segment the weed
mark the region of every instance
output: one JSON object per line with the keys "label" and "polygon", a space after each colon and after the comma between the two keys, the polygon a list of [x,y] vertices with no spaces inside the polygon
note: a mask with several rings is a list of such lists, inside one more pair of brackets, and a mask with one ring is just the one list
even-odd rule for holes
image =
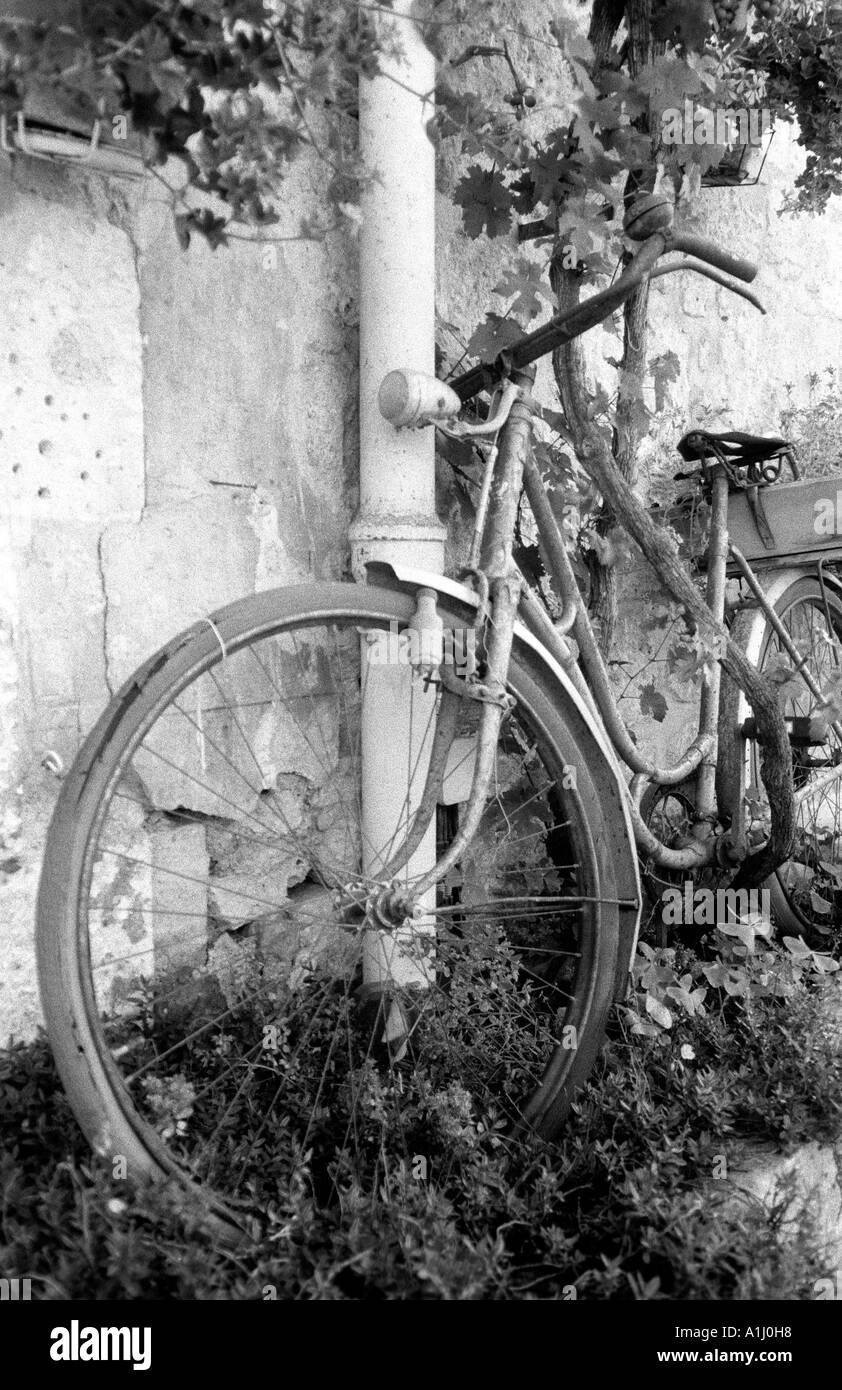
{"label": "weed", "polygon": [[[682,948],[643,952],[635,968],[636,998],[617,1013],[599,1068],[576,1101],[561,1143],[512,1139],[504,1117],[516,1079],[487,1064],[499,1039],[524,1026],[530,1000],[512,976],[509,960],[494,954],[466,1009],[457,1047],[419,1069],[388,1076],[361,1057],[353,1089],[329,1089],[304,1147],[292,1141],[287,1107],[268,1111],[258,1095],[232,1108],[238,1073],[211,1113],[194,1104],[193,1087],[206,1062],[198,1039],[189,1064],[182,1060],[174,1092],[157,1089],[153,1104],[174,1144],[183,1125],[214,1124],[225,1115],[219,1161],[234,1165],[249,1145],[261,1145],[261,1175],[242,1196],[261,1216],[250,1242],[235,1254],[216,1248],[168,1190],[116,1182],[108,1165],[92,1157],[72,1121],[44,1039],[0,1054],[0,1266],[7,1277],[31,1277],[36,1295],[48,1298],[380,1300],[761,1299],[807,1297],[818,1269],[808,1223],[796,1238],[781,1239],[784,1205],[762,1220],[709,1180],[715,1160],[748,1135],[790,1146],[806,1139],[834,1137],[839,1130],[842,1060],[813,966],[762,938],[749,953],[738,936],[721,940],[718,956],[701,961]],[[290,1104],[307,1093],[306,1063],[298,1052]],[[650,992],[671,1014],[659,1027],[644,1001]],[[273,1093],[286,1062],[282,1046],[266,1075]],[[536,1011],[529,1052],[547,1024]],[[332,1007],[347,1009],[348,998],[337,990]],[[734,970],[746,988],[728,989]],[[352,1101],[357,1136],[349,1143]],[[769,987],[775,972],[787,990]]]}

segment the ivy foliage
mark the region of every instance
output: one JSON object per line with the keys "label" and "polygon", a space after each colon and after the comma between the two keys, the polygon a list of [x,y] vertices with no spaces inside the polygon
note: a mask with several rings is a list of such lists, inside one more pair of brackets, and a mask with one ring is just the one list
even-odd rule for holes
{"label": "ivy foliage", "polygon": [[[632,73],[625,29],[606,55],[600,55],[570,18],[549,22],[549,39],[500,21],[493,1],[427,0],[418,12],[425,39],[442,62],[431,137],[454,140],[467,163],[455,193],[468,236],[509,234],[515,224],[567,236],[590,275],[607,269],[626,174],[645,184],[666,161],[679,183],[721,157],[716,146],[689,144],[665,151],[658,137],[660,114],[690,99],[703,108],[764,96],[799,118],[809,164],[798,185],[797,206],[819,206],[840,187],[842,29],[835,8],[814,2],[736,6],[654,0],[650,10],[657,55]],[[81,121],[102,121],[105,136],[126,130],[140,139],[148,165],[158,172],[174,157],[184,175],[173,195],[183,245],[195,231],[217,247],[237,222],[258,230],[277,223],[285,176],[305,150],[324,166],[323,203],[300,227],[298,236],[320,236],[335,225],[356,225],[364,174],[358,159],[356,133],[358,77],[375,75],[400,47],[389,5],[343,0],[80,0],[63,24],[10,19],[0,22],[0,111],[12,118],[45,88]],[[461,69],[475,62],[500,65],[500,83],[492,97],[472,89]],[[528,55],[523,71],[513,62],[508,42],[514,33]],[[489,39],[455,54],[454,36]],[[733,30],[736,20],[749,14],[749,29]]]}
{"label": "ivy foliage", "polygon": [[359,74],[373,75],[396,40],[388,21],[376,31],[372,7],[346,3],[277,4],[267,0],[100,0],[94,4],[81,1],[76,24],[54,24],[9,20],[0,24],[0,111],[11,117],[45,91],[80,122],[100,120],[106,137],[131,135],[139,139],[147,166],[156,174],[174,158],[181,167],[181,179],[171,192],[181,242],[185,247],[194,231],[216,248],[238,223],[260,230],[278,222],[285,178],[304,151],[315,155],[325,173],[323,204],[297,230],[300,237],[322,237],[333,225],[356,224],[360,182],[355,120]]}
{"label": "ivy foliage", "polygon": [[795,180],[795,188],[785,204],[789,211],[816,213],[824,210],[830,197],[842,193],[842,6],[811,0],[807,3],[794,3],[771,15],[748,47],[746,61],[762,79],[766,102],[783,117],[798,119],[798,139],[807,151],[805,168]]}

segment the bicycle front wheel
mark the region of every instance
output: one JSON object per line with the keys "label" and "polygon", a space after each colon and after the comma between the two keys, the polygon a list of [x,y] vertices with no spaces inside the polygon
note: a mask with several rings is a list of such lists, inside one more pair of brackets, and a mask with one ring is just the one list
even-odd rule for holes
{"label": "bicycle front wheel", "polygon": [[[405,930],[399,953],[412,967],[373,985],[364,968],[373,937],[371,914],[355,910],[377,886],[370,866],[399,846],[423,782],[418,756],[394,749],[394,777],[407,794],[381,847],[365,843],[361,713],[366,697],[365,641],[375,632],[398,642],[415,610],[414,597],[383,589],[334,584],[261,593],[231,605],[162,648],[117,694],[86,741],[63,786],[49,831],[38,901],[38,967],[49,1034],[64,1086],[83,1129],[98,1152],[124,1156],[129,1173],[175,1179],[225,1232],[247,1211],[273,1206],[306,1167],[314,1191],[326,1202],[398,1150],[448,1153],[454,1126],[497,1126],[502,1136],[526,1121],[546,1135],[554,1133],[597,1052],[614,987],[619,935],[618,855],[628,851],[618,794],[586,723],[527,650],[516,648],[509,684],[516,703],[499,740],[493,789],[477,836],[415,931]],[[408,671],[399,691],[430,727],[435,719],[436,696]],[[472,702],[467,701],[447,787],[472,755]],[[439,813],[439,852],[451,836],[459,808],[452,800]],[[462,629],[473,617],[454,600],[444,627]],[[389,1023],[397,1011],[403,1025],[398,1046]],[[400,880],[411,896],[410,866]]]}

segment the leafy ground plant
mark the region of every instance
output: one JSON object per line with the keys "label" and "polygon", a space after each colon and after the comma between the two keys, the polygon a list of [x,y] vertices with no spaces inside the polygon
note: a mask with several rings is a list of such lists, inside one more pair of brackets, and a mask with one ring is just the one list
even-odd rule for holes
{"label": "leafy ground plant", "polygon": [[803,477],[837,477],[842,469],[842,436],[840,432],[842,413],[836,367],[828,366],[822,373],[812,372],[808,378],[808,398],[806,404],[796,405],[792,383],[786,386],[787,397],[781,413],[781,429],[783,434],[794,442],[797,448],[799,463]]}
{"label": "leafy ground plant", "polygon": [[[752,934],[752,951],[739,936],[721,939],[718,954],[700,961],[682,949],[643,952],[635,969],[637,1001],[617,1015],[599,1072],[577,1101],[562,1143],[514,1142],[500,1121],[500,1094],[513,1080],[488,1072],[483,1090],[464,1084],[500,1029],[524,1025],[525,996],[506,959],[492,962],[455,1047],[422,1074],[406,1072],[393,1095],[373,1067],[364,1078],[368,1102],[354,1151],[349,1147],[348,1095],[330,1095],[306,1150],[290,1143],[286,1113],[244,1108],[226,1132],[227,1161],[235,1163],[238,1149],[259,1137],[265,1156],[260,1189],[250,1194],[260,1218],[249,1241],[233,1254],[216,1249],[171,1192],[129,1187],[89,1153],[75,1128],[44,1041],[7,1047],[0,1061],[0,1265],[9,1277],[30,1278],[39,1297],[384,1300],[764,1299],[808,1297],[822,1266],[808,1225],[786,1232],[786,1200],[764,1220],[733,1202],[715,1167],[749,1135],[789,1146],[804,1139],[831,1137],[839,1130],[842,1059],[817,979],[826,977],[813,952],[807,956]],[[178,1095],[155,1097],[164,1123],[190,1125],[189,1076],[181,1074]],[[646,1006],[647,996],[670,1012],[668,1020]],[[189,1064],[200,1073],[202,1041]],[[536,1012],[534,1029],[548,1025]]]}

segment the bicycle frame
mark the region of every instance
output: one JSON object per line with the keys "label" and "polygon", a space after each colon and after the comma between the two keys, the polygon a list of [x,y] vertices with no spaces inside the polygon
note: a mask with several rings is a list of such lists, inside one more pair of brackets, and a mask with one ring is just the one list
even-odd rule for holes
{"label": "bicycle frame", "polygon": [[[702,689],[697,733],[679,760],[667,768],[643,758],[617,713],[610,680],[553,514],[535,464],[525,470],[525,488],[550,565],[550,574],[564,602],[573,601],[576,613],[572,629],[599,716],[619,757],[635,773],[630,788],[635,837],[639,848],[662,867],[689,870],[715,861],[718,846],[711,832],[714,821],[721,817],[717,803],[717,754],[720,711],[720,666],[715,662]],[[639,811],[641,795],[649,782],[673,787],[696,774],[694,842],[677,850],[666,845],[645,826]],[[726,575],[729,554],[727,540],[728,479],[724,467],[718,463],[712,471],[711,536],[708,552],[706,603],[717,622],[724,618]],[[722,841],[730,862],[738,862],[744,852],[744,836],[730,835]]]}
{"label": "bicycle frame", "polygon": [[[763,309],[754,296],[710,267],[750,280],[756,272],[751,264],[729,256],[702,239],[674,232],[670,225],[648,237],[618,281],[507,348],[493,363],[482,364],[448,383],[452,397],[464,403],[489,387],[516,384],[521,391],[499,431],[499,450],[492,449],[471,554],[480,561],[470,569],[480,583],[479,634],[484,640],[484,682],[459,681],[443,669],[440,675],[443,692],[425,788],[405,844],[385,868],[387,879],[399,870],[420,841],[438,800],[461,697],[482,701],[473,783],[460,829],[446,853],[415,887],[419,896],[447,873],[473,838],[486,803],[497,740],[506,708],[506,677],[517,618],[557,662],[622,761],[630,768],[629,805],[637,848],[661,867],[689,871],[711,863],[738,865],[746,854],[742,783],[738,794],[717,769],[721,668],[717,660],[702,689],[697,735],[672,767],[659,766],[641,754],[617,712],[611,684],[560,533],[531,452],[530,386],[535,376],[531,363],[605,319],[646,278],[689,268],[725,285]],[[767,620],[775,625],[775,615],[750,567],[728,543],[729,472],[720,459],[708,470],[712,512],[705,601],[716,627],[723,628],[728,562],[737,563]],[[677,848],[666,845],[644,823],[639,808],[646,785],[674,786],[696,776],[695,824],[689,842]],[[531,505],[562,611],[561,621],[554,625],[539,598],[530,592],[515,564],[512,551],[521,490]],[[655,268],[660,255],[675,249],[700,258]],[[569,630],[577,643],[579,666],[564,635]],[[714,834],[716,821],[728,823],[733,813],[731,831]]]}
{"label": "bicycle frame", "polygon": [[[715,785],[720,686],[718,663],[702,691],[697,734],[679,760],[671,767],[660,767],[640,754],[617,712],[608,672],[602,657],[555,518],[530,451],[522,462],[521,477],[547,557],[549,573],[563,608],[573,612],[572,634],[578,646],[590,701],[618,756],[636,773],[631,790],[631,807],[636,841],[640,849],[665,867],[689,869],[712,862],[717,849],[710,829],[717,814]],[[697,817],[695,842],[678,850],[667,846],[648,830],[639,813],[639,798],[649,781],[668,786],[684,782],[695,773],[697,777]],[[720,621],[724,616],[727,545],[728,479],[720,464],[713,471],[712,521],[706,599],[713,616]],[[571,673],[576,667],[565,644],[562,651],[557,634],[535,596],[521,603],[522,620],[546,642]],[[499,508],[489,516],[487,555],[502,554],[506,539],[498,533],[510,518]],[[505,496],[518,484],[517,467],[509,463],[509,451],[504,445],[499,452],[502,463],[499,491]]]}
{"label": "bicycle frame", "polygon": [[[534,373],[529,369],[515,377],[527,398],[516,401],[502,430],[479,541],[479,573],[488,584],[486,670],[483,685],[474,690],[443,668],[440,674],[443,692],[425,788],[406,841],[383,872],[387,879],[396,874],[422,840],[440,793],[461,697],[482,700],[474,778],[459,832],[442,858],[414,888],[419,897],[456,864],[473,837],[486,804],[494,752],[506,709],[505,683],[515,623],[518,619],[561,667],[619,757],[633,773],[627,800],[638,849],[662,868],[689,871],[716,862],[739,864],[746,846],[741,768],[737,780],[718,764],[721,674],[716,662],[701,691],[697,733],[683,754],[672,766],[661,766],[642,756],[618,714],[609,677],[558,526],[531,451],[531,414],[527,395]],[[705,602],[716,620],[724,619],[727,570],[730,564],[748,584],[756,603],[797,665],[803,664],[749,564],[728,541],[727,522],[729,494],[727,470],[720,462],[711,467],[711,519]],[[695,821],[692,842],[676,849],[667,845],[644,824],[639,801],[649,783],[670,787],[696,776]],[[541,601],[529,588],[514,562],[512,548],[521,488],[530,503],[563,617],[554,625]],[[578,644],[580,667],[564,637],[568,630]],[[713,834],[715,821],[730,823],[726,833]],[[821,694],[806,672],[807,683],[817,697]],[[842,726],[833,728],[842,738]]]}

